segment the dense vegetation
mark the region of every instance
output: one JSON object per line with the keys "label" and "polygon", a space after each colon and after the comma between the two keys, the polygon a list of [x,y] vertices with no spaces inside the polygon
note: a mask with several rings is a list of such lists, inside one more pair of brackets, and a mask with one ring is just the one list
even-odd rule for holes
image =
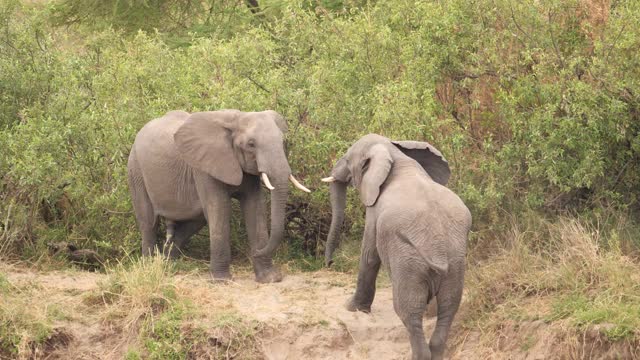
{"label": "dense vegetation", "polygon": [[340,1],[264,1],[253,7],[253,2],[172,0],[23,3],[18,0],[4,0],[0,6],[0,109],[2,245],[24,255],[36,254],[46,241],[69,238],[113,256],[137,248],[137,236],[125,179],[125,162],[135,133],[147,121],[171,109],[201,110],[237,107],[247,111],[272,108],[287,116],[291,130],[288,136],[291,168],[316,190],[312,196],[297,194],[291,200],[293,212],[306,219],[292,231],[292,249],[314,256],[325,231],[307,228],[327,223],[327,192],[318,179],[353,140],[371,131],[395,138],[426,140],[440,148],[454,167],[452,185],[473,211],[477,233],[503,224],[504,214],[533,209],[539,211],[600,211],[601,207],[632,211],[640,188],[639,162],[640,46],[640,5],[636,1],[556,0],[517,3],[509,1],[388,2]]}

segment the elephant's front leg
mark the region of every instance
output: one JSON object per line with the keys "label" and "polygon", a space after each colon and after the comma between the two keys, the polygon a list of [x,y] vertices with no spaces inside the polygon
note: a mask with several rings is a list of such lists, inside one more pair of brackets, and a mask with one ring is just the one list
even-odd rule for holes
{"label": "elephant's front leg", "polygon": [[362,245],[357,286],[355,293],[346,306],[348,311],[357,311],[370,312],[372,303],[375,296],[377,275],[380,268],[381,262],[376,246],[376,237],[375,216],[373,211],[367,209]]}
{"label": "elephant's front leg", "polygon": [[207,216],[210,234],[210,271],[214,280],[231,280],[230,266],[231,260],[230,235],[230,226],[231,204],[229,196],[220,196],[213,206],[207,207]]}
{"label": "elephant's front leg", "polygon": [[[261,194],[260,183],[257,177],[247,177],[248,184],[247,189],[243,195],[240,202],[244,217],[251,253],[255,254],[256,251],[266,245],[269,236],[267,228],[264,199]],[[282,280],[282,276],[277,266],[273,265],[271,257],[266,257],[252,256],[252,260],[256,277],[256,281],[263,283],[278,282]]]}
{"label": "elephant's front leg", "polygon": [[230,267],[231,259],[230,236],[231,197],[225,185],[216,180],[212,179],[205,175],[200,174],[200,176],[196,176],[196,186],[198,193],[203,205],[204,212],[208,223],[210,235],[210,271],[214,281],[220,281],[231,280]]}

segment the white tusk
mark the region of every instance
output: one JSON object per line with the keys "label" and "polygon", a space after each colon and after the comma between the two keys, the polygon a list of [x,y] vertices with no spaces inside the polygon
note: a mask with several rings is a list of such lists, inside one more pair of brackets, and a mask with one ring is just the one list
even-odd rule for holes
{"label": "white tusk", "polygon": [[299,189],[305,192],[310,193],[311,191],[300,183],[299,182],[291,173],[289,176],[290,181]]}
{"label": "white tusk", "polygon": [[261,177],[263,182],[264,182],[265,186],[270,190],[274,190],[275,188],[272,186],[266,173],[262,173]]}
{"label": "white tusk", "polygon": [[330,183],[335,181],[336,180],[333,176],[329,176],[331,177],[327,177],[320,180],[323,182],[325,182]]}

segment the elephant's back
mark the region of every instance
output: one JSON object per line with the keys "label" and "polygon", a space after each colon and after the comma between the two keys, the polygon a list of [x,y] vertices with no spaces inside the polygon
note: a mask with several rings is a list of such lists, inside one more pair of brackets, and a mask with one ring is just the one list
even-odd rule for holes
{"label": "elephant's back", "polygon": [[185,112],[173,111],[160,118],[155,119],[146,124],[139,132],[134,143],[135,154],[143,176],[144,184],[156,214],[175,220],[182,220],[191,218],[201,213],[201,208],[198,200],[193,177],[193,170],[180,158],[172,136],[190,114]]}
{"label": "elephant's back", "polygon": [[150,141],[157,140],[156,142],[161,142],[166,141],[173,142],[173,136],[180,126],[183,125],[189,114],[189,113],[182,111],[171,111],[161,117],[154,119],[145,124],[137,134],[134,144],[139,143],[145,143]]}
{"label": "elephant's back", "polygon": [[[467,236],[471,226],[471,215],[468,209],[459,197],[451,190],[429,179],[423,179],[416,177],[410,181],[396,182],[384,190],[375,206],[379,212],[377,223],[377,232],[379,237],[394,239],[401,242],[403,238],[421,239],[426,244],[446,243],[448,250],[457,255],[465,252]],[[418,255],[419,251],[414,254]]]}
{"label": "elephant's back", "polygon": [[133,146],[135,150],[138,162],[143,169],[145,168],[149,171],[151,167],[167,168],[175,165],[180,160],[174,142],[173,135],[182,124],[188,115],[188,113],[171,111],[164,116],[153,120],[144,125],[137,135]]}
{"label": "elephant's back", "polygon": [[383,207],[388,213],[403,214],[410,212],[418,214],[425,214],[433,222],[442,222],[446,227],[449,222],[454,222],[463,227],[471,227],[471,216],[470,212],[464,203],[457,194],[447,187],[434,181],[422,172],[417,172],[414,174],[404,175],[402,180],[398,179],[392,181],[385,187],[380,196],[380,202],[384,203]]}

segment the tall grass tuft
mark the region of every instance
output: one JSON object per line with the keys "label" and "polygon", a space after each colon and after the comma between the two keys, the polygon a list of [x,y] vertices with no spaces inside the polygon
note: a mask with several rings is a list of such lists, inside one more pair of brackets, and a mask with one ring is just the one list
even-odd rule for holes
{"label": "tall grass tuft", "polygon": [[142,320],[153,320],[154,316],[174,306],[178,300],[175,282],[173,276],[175,272],[173,263],[165,259],[161,254],[153,256],[144,257],[126,262],[120,262],[112,268],[107,269],[108,278],[99,284],[100,288],[99,298],[107,305],[107,318],[113,318],[124,319],[125,328],[131,329],[138,326]]}
{"label": "tall grass tuft", "polygon": [[[640,339],[640,285],[640,266],[620,250],[631,235],[624,230],[624,218],[612,225],[605,225],[572,218],[562,218],[552,223],[539,218],[522,226],[522,222],[514,223],[506,241],[507,247],[488,259],[471,265],[467,277],[469,319],[489,327],[499,324],[503,320],[517,316],[524,319],[566,322],[577,330],[584,330],[596,324],[606,324],[605,335],[611,338]],[[535,302],[534,310],[526,308]]]}

